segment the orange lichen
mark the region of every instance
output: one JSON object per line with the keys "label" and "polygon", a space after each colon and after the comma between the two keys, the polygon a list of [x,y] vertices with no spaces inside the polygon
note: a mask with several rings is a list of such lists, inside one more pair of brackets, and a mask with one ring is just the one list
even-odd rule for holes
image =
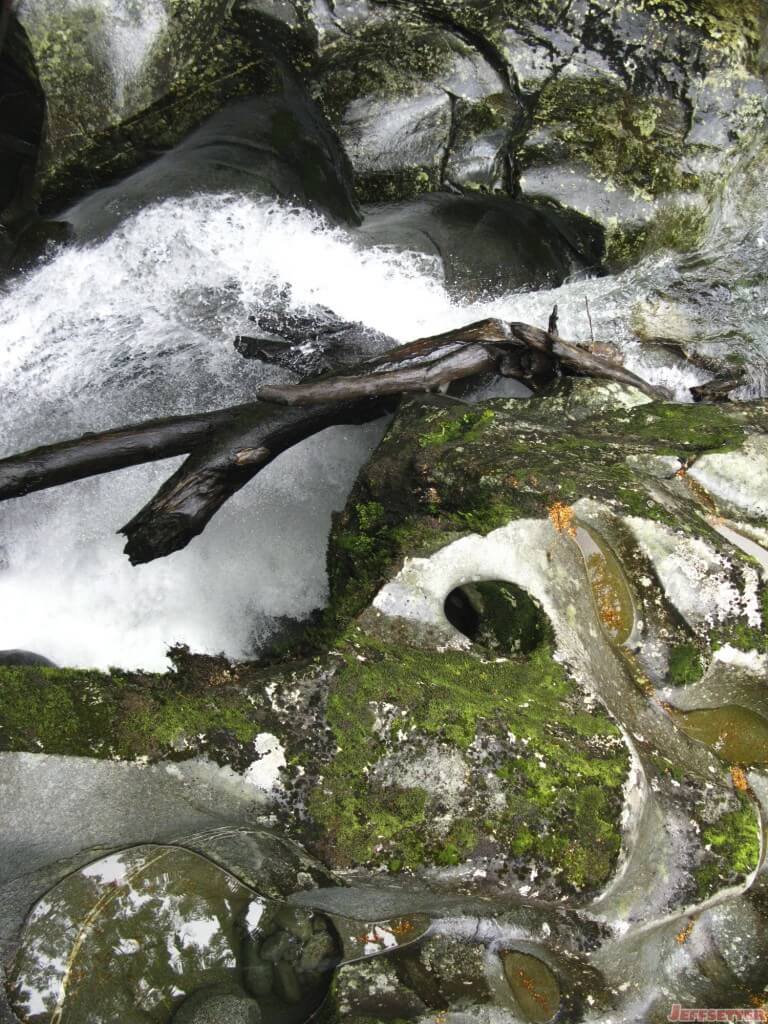
{"label": "orange lichen", "polygon": [[538,990],[533,979],[522,969],[517,969],[516,974],[519,980],[520,985],[528,992],[533,1000],[545,1011],[550,1011],[549,1002],[545,995]]}
{"label": "orange lichen", "polygon": [[676,934],[675,939],[681,945],[686,943],[692,932],[694,926],[694,922],[690,920],[683,930]]}
{"label": "orange lichen", "polygon": [[413,922],[407,919],[400,919],[389,925],[389,930],[394,934],[398,936],[406,935],[414,930],[414,926]]}
{"label": "orange lichen", "polygon": [[749,791],[749,784],[744,770],[741,766],[735,765],[731,767],[731,775],[734,786],[737,790],[744,792]]}
{"label": "orange lichen", "polygon": [[574,514],[573,507],[558,501],[548,507],[548,516],[553,526],[558,533],[564,533],[572,537],[576,537],[576,531],[573,524]]}

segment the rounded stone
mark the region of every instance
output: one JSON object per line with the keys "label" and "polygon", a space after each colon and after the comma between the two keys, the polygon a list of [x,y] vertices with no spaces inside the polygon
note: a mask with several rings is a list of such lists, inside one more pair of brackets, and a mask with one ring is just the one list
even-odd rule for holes
{"label": "rounded stone", "polygon": [[508,951],[501,954],[505,976],[512,992],[525,1018],[535,1024],[543,1024],[552,1019],[559,1009],[561,997],[559,984],[550,968],[536,957],[516,951]]}
{"label": "rounded stone", "polygon": [[245,994],[235,990],[225,991],[209,989],[196,992],[184,1000],[172,1018],[174,1024],[260,1024],[262,1017],[258,1003]]}

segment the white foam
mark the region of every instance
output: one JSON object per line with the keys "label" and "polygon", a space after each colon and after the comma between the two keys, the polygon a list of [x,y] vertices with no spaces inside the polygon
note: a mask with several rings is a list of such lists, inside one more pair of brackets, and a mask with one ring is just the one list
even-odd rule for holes
{"label": "white foam", "polygon": [[[604,340],[626,343],[621,314],[627,307],[620,278],[573,282],[561,288],[467,304],[451,301],[432,258],[378,248],[363,250],[351,236],[310,213],[240,196],[218,195],[166,201],[137,214],[101,243],[61,251],[54,259],[0,289],[0,454],[150,417],[219,407],[250,399],[259,384],[276,373],[235,353],[233,336],[249,330],[248,316],[279,291],[295,310],[325,304],[346,320],[359,320],[402,341],[445,330],[487,315],[544,324],[555,301],[559,304],[562,332],[577,341],[590,338],[583,298],[589,293],[595,335]],[[115,533],[149,498],[176,463],[139,467],[0,504],[0,648],[35,649],[61,664],[164,668],[166,646],[180,640],[199,650],[238,656],[248,652],[274,616],[302,616],[326,600],[325,547],[332,509],[341,508],[356,473],[379,434],[372,428],[334,428],[281,457],[221,510],[203,534],[182,551],[148,566],[130,567]]]}

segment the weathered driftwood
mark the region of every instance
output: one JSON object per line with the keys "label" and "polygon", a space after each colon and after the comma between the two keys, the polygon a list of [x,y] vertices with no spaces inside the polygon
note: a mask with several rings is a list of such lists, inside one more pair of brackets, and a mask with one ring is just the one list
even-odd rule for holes
{"label": "weathered driftwood", "polygon": [[128,538],[125,550],[133,564],[144,563],[182,548],[201,532],[224,503],[281,453],[327,427],[339,424],[359,424],[378,418],[391,408],[384,400],[330,404],[317,408],[295,408],[259,403],[243,407],[235,420],[214,434],[210,441],[196,449],[138,514],[119,531]]}
{"label": "weathered driftwood", "polygon": [[235,421],[239,413],[239,406],[206,413],[158,419],[94,434],[85,434],[81,438],[44,446],[0,460],[0,500],[16,497],[90,476],[187,453],[205,441],[217,430]]}
{"label": "weathered driftwood", "polygon": [[[365,423],[394,408],[398,394],[439,389],[452,382],[492,371],[530,381],[547,375],[560,365],[573,372],[631,384],[653,397],[667,397],[613,360],[562,340],[553,330],[544,331],[525,324],[488,319],[455,330],[399,346],[349,367],[296,384],[261,388],[256,402],[203,414],[155,420],[38,448],[0,461],[0,500],[121,468],[180,454],[190,455],[150,501],[121,531],[127,538],[126,552],[135,565],[179,550],[202,531],[223,503],[282,452],[331,425]],[[557,327],[554,314],[549,327]]]}
{"label": "weathered driftwood", "polygon": [[491,369],[509,374],[510,359],[520,350],[533,350],[555,358],[573,372],[633,385],[652,397],[659,398],[668,396],[616,362],[563,340],[559,336],[522,323],[507,323],[498,319],[486,319],[457,330],[413,342],[361,363],[345,372],[326,375],[304,383],[268,386],[258,392],[259,398],[282,404],[298,406],[433,389]]}

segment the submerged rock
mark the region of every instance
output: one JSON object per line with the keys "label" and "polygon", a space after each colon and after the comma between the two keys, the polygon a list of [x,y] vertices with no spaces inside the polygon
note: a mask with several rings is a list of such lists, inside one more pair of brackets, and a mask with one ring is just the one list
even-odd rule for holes
{"label": "submerged rock", "polygon": [[572,273],[600,270],[602,251],[601,237],[586,218],[570,217],[547,205],[535,206],[497,196],[461,196],[441,194],[421,197],[402,204],[387,204],[369,208],[360,235],[371,243],[424,253],[438,260],[448,290],[465,298],[481,298],[525,288],[560,285]]}
{"label": "submerged rock", "polygon": [[262,1019],[259,1004],[244,993],[230,992],[219,992],[205,989],[197,992],[186,999],[173,1016],[173,1024],[259,1024]]}
{"label": "submerged rock", "polygon": [[[9,983],[13,1007],[22,1020],[34,1020],[63,1011],[65,1017],[108,1023],[117,1019],[134,1022],[165,1021],[171,1008],[172,1020],[192,1024],[257,1024],[265,1014],[270,1019],[297,1023],[317,1008],[327,990],[336,955],[319,970],[303,971],[300,962],[294,970],[284,955],[275,956],[275,986],[253,998],[244,992],[253,966],[243,961],[241,931],[249,928],[248,937],[269,935],[263,945],[282,936],[295,937],[285,927],[300,917],[308,922],[311,939],[313,918],[308,912],[283,907],[257,895],[233,875],[206,858],[180,846],[138,846],[91,863],[65,878],[36,904],[26,922]],[[269,858],[269,840],[253,847]],[[109,963],[108,978],[103,965]]]}
{"label": "submerged rock", "polygon": [[103,236],[133,213],[158,200],[185,196],[198,192],[224,192],[234,190],[255,196],[268,196],[316,208],[335,220],[355,223],[359,218],[349,178],[347,161],[336,140],[299,82],[286,72],[281,88],[270,94],[234,101],[216,114],[169,152],[118,184],[101,190],[77,204],[65,214],[79,241]]}

